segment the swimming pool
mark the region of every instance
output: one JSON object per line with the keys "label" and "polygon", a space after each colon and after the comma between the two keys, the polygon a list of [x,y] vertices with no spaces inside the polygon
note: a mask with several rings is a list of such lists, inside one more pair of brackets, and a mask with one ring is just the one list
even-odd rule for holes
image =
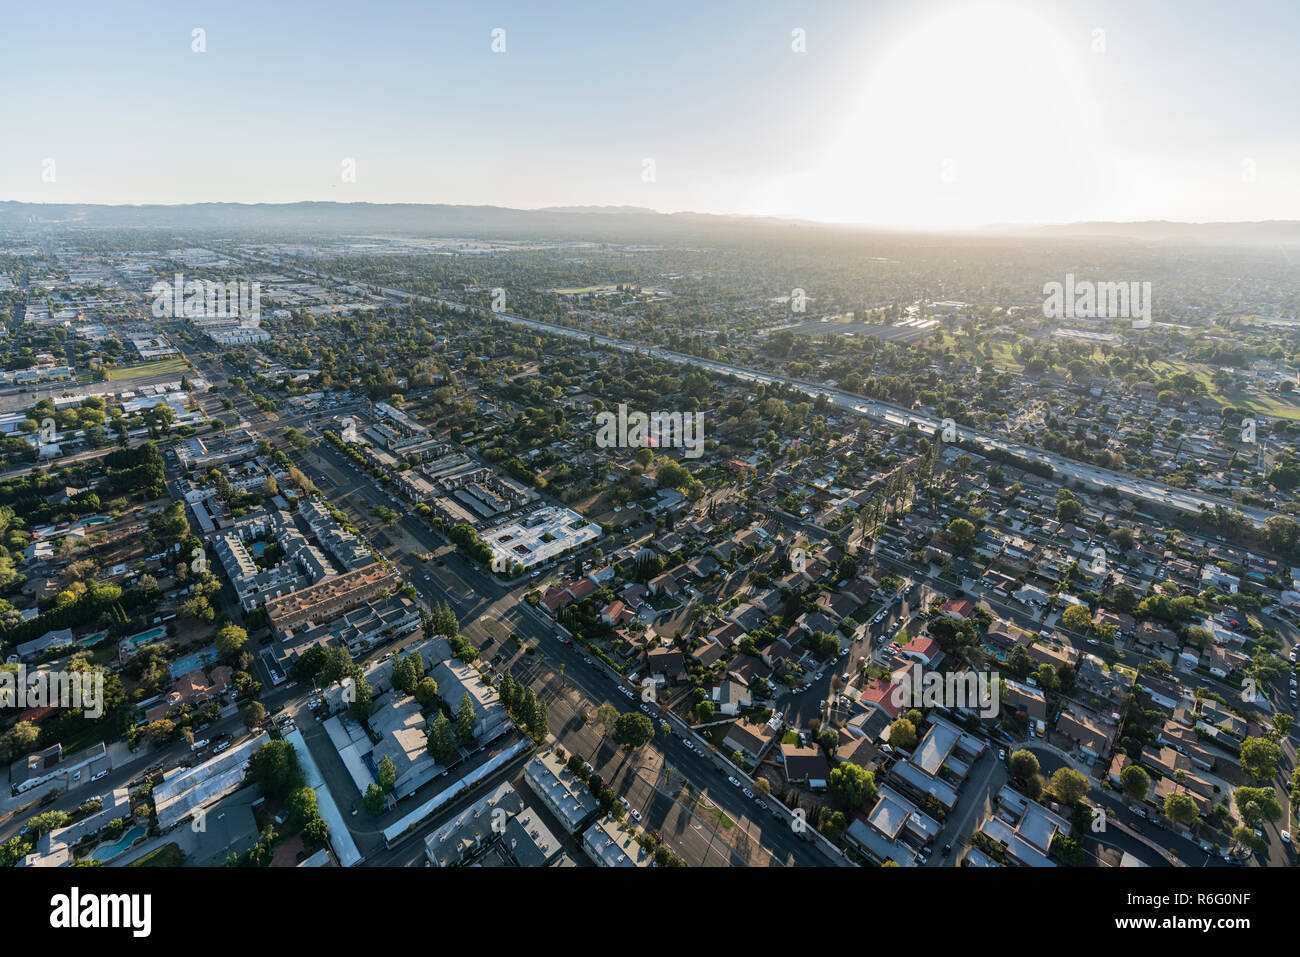
{"label": "swimming pool", "polygon": [[166,626],[158,626],[130,637],[126,639],[136,646],[158,640],[166,635]]}
{"label": "swimming pool", "polygon": [[137,825],[128,829],[116,843],[110,845],[102,844],[93,850],[90,855],[95,861],[105,862],[117,856],[146,835],[148,830],[143,826]]}

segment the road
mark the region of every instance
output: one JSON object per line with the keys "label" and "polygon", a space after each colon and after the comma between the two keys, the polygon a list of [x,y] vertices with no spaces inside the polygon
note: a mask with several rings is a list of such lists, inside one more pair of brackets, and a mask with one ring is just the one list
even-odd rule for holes
{"label": "road", "polygon": [[[828,385],[757,370],[622,339],[499,312],[492,312],[451,300],[425,296],[390,287],[378,287],[383,295],[442,306],[490,320],[494,319],[541,332],[602,345],[757,383],[782,385],[804,392],[814,398],[821,396],[841,408],[902,429],[913,424],[931,433],[950,423],[938,417],[850,393]],[[1260,527],[1278,512],[1237,504],[1229,500],[1090,465],[962,425],[956,427],[957,440],[968,440],[1050,466],[1061,476],[1102,488],[1111,486],[1128,496],[1161,506],[1194,512],[1219,506],[1236,509]],[[356,283],[354,278],[332,275],[280,260],[231,253],[280,268],[291,268],[320,280],[338,283]]]}
{"label": "road", "polygon": [[[532,578],[512,588],[480,570],[415,516],[405,515],[394,528],[378,527],[369,511],[372,505],[392,504],[387,495],[331,445],[323,443],[315,449],[295,454],[300,466],[313,480],[329,484],[331,501],[350,510],[373,541],[382,533],[389,543],[378,551],[398,566],[428,605],[448,601],[464,624],[463,630],[488,656],[495,637],[481,624],[485,620],[498,622],[505,631],[519,636],[541,652],[551,670],[594,704],[609,702],[626,710],[629,702],[617,691],[620,678],[599,662],[588,663],[586,654],[579,648],[559,642],[553,624],[522,600],[524,595],[538,586]],[[657,735],[651,747],[698,792],[703,793],[760,846],[770,853],[773,862],[815,867],[835,863],[818,846],[797,836],[786,817],[778,820],[765,813],[717,773],[722,763],[688,749],[680,737],[680,725],[673,736]],[[411,552],[434,553],[435,563],[420,562]],[[465,586],[465,592],[448,586],[457,581]],[[656,711],[654,717],[657,726],[661,715]]]}

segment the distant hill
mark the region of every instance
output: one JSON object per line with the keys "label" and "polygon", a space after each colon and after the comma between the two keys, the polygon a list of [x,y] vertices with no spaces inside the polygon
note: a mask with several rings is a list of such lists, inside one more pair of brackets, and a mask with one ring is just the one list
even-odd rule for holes
{"label": "distant hill", "polygon": [[1194,243],[1271,245],[1300,243],[1300,222],[1284,220],[1255,222],[1188,223],[1167,221],[1117,222],[1089,222],[1024,226],[988,226],[978,231],[987,234],[1018,236],[1037,236],[1134,240],[1148,242],[1189,242]]}
{"label": "distant hill", "polygon": [[[0,228],[12,228],[25,223],[62,223],[94,228],[180,229],[203,232],[288,234],[385,234],[434,237],[524,238],[618,242],[762,242],[793,238],[821,241],[850,236],[934,238],[934,234],[847,224],[823,224],[794,219],[718,215],[686,212],[666,213],[631,206],[573,206],[525,210],[494,206],[312,202],[277,204],[207,203],[180,205],[145,205],[39,204],[0,201]],[[965,240],[1001,237],[1044,240],[1083,240],[1222,245],[1300,245],[1300,221],[1268,221],[1252,223],[1103,222],[1023,226],[997,225],[949,234]]]}

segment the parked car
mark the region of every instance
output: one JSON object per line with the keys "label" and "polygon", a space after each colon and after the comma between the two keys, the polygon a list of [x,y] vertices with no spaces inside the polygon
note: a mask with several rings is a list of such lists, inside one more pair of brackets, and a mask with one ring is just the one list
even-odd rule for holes
{"label": "parked car", "polygon": [[102,769],[94,774],[90,779],[91,783],[92,782],[99,780],[107,776],[109,772],[108,769]]}

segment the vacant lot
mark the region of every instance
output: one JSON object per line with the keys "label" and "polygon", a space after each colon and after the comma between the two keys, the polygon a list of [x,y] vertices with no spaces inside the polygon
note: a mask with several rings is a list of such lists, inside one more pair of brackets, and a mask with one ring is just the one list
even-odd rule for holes
{"label": "vacant lot", "polygon": [[146,377],[155,375],[182,374],[188,371],[188,366],[183,358],[178,357],[159,361],[141,363],[129,366],[110,368],[106,373],[106,379],[110,381],[120,381]]}

